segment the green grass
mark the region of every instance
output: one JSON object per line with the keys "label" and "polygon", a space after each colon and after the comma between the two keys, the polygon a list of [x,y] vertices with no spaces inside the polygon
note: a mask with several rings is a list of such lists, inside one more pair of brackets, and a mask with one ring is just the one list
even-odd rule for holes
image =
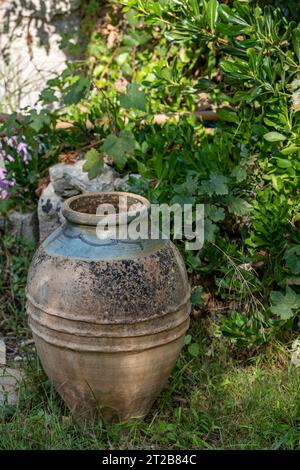
{"label": "green grass", "polygon": [[[289,352],[280,345],[275,344],[259,356],[242,362],[229,356],[224,348],[217,348],[213,353],[206,340],[200,336],[199,343],[201,347],[199,357],[193,359],[185,348],[167,387],[145,420],[139,420],[129,423],[106,425],[100,422],[93,426],[82,429],[72,419],[41,369],[36,358],[27,366],[25,383],[22,387],[18,406],[6,408],[0,420],[0,449],[7,449],[196,449],[300,449],[300,377],[299,370],[289,367]],[[194,335],[200,334],[200,325],[194,325],[193,329]]]}

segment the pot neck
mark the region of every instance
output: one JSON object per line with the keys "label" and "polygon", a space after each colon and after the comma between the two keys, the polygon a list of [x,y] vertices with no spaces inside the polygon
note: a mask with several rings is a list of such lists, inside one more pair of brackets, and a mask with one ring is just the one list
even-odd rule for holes
{"label": "pot neck", "polygon": [[150,203],[146,198],[132,193],[120,192],[99,192],[95,193],[87,193],[72,197],[64,201],[63,214],[67,221],[73,225],[95,227],[99,225],[108,223],[117,226],[126,225],[137,217],[142,218],[147,217],[150,209]]}

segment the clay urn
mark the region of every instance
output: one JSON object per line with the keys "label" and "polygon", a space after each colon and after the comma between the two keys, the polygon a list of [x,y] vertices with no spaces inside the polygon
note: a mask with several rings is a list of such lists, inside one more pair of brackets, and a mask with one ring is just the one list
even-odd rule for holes
{"label": "clay urn", "polygon": [[54,231],[39,247],[34,256],[29,270],[26,294],[29,322],[43,368],[74,416],[79,420],[93,420],[99,417],[107,421],[128,419],[145,416],[165,385],[178,357],[189,322],[190,304],[190,289],[183,259],[174,244],[168,239],[122,239],[117,235],[113,238],[101,237],[97,228],[105,216],[98,213],[98,207],[102,204],[110,204],[116,208],[115,222],[118,228],[134,219],[129,210],[121,211],[119,205],[120,195],[126,196],[129,209],[137,205],[140,214],[148,217],[150,202],[134,193],[87,193],[66,199],[63,212],[67,222]]}

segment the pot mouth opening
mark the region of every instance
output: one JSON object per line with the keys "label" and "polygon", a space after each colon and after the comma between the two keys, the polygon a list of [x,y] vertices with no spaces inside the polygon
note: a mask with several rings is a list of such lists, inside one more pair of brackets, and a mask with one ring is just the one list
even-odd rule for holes
{"label": "pot mouth opening", "polygon": [[142,217],[147,216],[150,208],[150,203],[146,198],[132,193],[120,192],[97,192],[95,193],[87,193],[69,198],[64,202],[63,215],[69,222],[84,225],[96,225],[104,219],[104,218],[119,225],[124,224],[129,222],[138,216]]}

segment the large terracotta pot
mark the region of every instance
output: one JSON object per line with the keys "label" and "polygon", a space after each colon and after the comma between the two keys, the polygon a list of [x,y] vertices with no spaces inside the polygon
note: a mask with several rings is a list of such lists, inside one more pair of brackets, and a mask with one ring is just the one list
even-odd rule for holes
{"label": "large terracotta pot", "polygon": [[[96,234],[96,226],[102,216],[96,215],[96,209],[101,201],[117,204],[119,193],[90,193],[70,198],[66,201],[63,212],[67,222],[48,237],[36,252],[29,270],[27,290],[27,307],[29,322],[43,367],[61,396],[77,418],[93,419],[99,415],[108,420],[117,418],[122,420],[145,415],[164,386],[179,354],[189,322],[190,302],[190,290],[184,263],[176,247],[168,240],[100,240]],[[139,204],[143,211],[148,211],[149,203],[145,198],[127,193],[129,204]]]}

